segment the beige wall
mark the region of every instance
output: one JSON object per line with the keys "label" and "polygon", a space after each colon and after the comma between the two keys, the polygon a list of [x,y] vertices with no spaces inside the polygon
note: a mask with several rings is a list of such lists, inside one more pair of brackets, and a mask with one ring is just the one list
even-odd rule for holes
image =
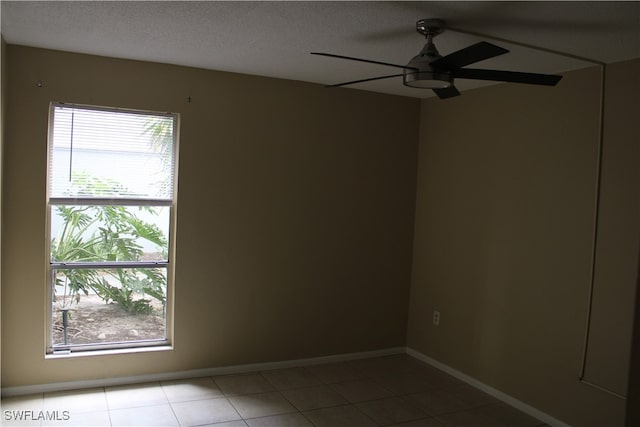
{"label": "beige wall", "polygon": [[[301,358],[403,346],[405,341],[414,215],[419,108],[418,100],[347,90],[328,90],[318,85],[147,63],[103,58],[13,46],[9,46],[9,92],[5,154],[2,328],[2,386],[7,387]],[[45,361],[45,182],[48,102],[55,101],[181,112],[174,351]]]}
{"label": "beige wall", "polygon": [[[502,85],[468,92],[448,102],[429,99],[422,102],[413,272],[407,345],[572,425],[622,425],[625,401],[578,381],[585,334],[593,243],[599,112],[599,67],[567,73],[556,89],[515,85]],[[587,370],[591,378],[619,386],[626,380],[633,299],[625,299],[634,292],[638,233],[627,236],[620,232],[625,223],[637,231],[639,221],[630,217],[619,197],[635,192],[637,206],[637,170],[629,170],[631,159],[623,157],[637,152],[637,120],[622,120],[611,116],[630,105],[620,94],[637,95],[632,76],[640,61],[608,66],[602,210],[600,230],[616,229],[603,238],[611,253],[602,256],[603,248],[599,248],[598,278],[594,306],[593,330],[606,330],[608,319],[601,323],[602,311],[614,315],[619,327],[609,329],[606,338],[591,342]],[[604,272],[606,261],[625,269],[619,273]],[[440,327],[432,326],[433,309],[441,311]],[[631,176],[616,177],[614,171],[624,167]],[[621,248],[632,251],[612,260]],[[625,187],[616,193],[614,182]],[[595,364],[595,354],[603,355]]]}

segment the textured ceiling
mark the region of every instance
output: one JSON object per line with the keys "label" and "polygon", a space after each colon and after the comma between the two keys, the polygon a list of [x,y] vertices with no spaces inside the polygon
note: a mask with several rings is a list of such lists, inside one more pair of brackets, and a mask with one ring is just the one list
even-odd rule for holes
{"label": "textured ceiling", "polygon": [[[528,44],[608,63],[640,57],[640,2],[298,2],[237,2],[107,1],[39,2],[1,1],[1,32],[7,43],[100,55],[184,65],[217,70],[328,84],[395,73],[387,67],[309,55],[314,50],[405,65],[423,46],[424,38],[415,32],[415,21],[422,18],[442,18],[450,27]],[[542,73],[557,73],[589,66],[587,62],[490,39],[449,30],[434,39],[439,51],[444,55],[484,39],[509,49],[511,53],[475,64],[473,68],[489,68]],[[352,86],[352,88],[417,97],[431,96],[433,92],[403,87],[400,77]],[[457,80],[456,85],[461,91],[487,84],[483,82]]]}

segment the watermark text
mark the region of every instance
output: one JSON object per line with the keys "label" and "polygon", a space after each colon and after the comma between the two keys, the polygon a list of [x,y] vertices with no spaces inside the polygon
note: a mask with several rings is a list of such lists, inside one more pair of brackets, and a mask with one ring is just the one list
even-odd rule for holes
{"label": "watermark text", "polygon": [[3,420],[6,421],[68,421],[71,417],[70,411],[66,410],[61,411],[57,410],[46,411],[40,410],[41,411],[29,410],[3,410]]}

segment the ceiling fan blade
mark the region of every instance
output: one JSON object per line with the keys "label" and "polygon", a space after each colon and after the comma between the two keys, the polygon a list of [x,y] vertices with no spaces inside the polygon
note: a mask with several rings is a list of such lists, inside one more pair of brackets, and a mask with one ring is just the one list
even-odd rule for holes
{"label": "ceiling fan blade", "polygon": [[364,59],[358,58],[339,55],[326,53],[315,52],[311,52],[310,54],[330,57],[350,60],[362,62],[375,64],[388,66],[405,69],[412,69],[417,71],[417,69],[413,67],[408,67],[404,65],[395,64],[383,62]]}
{"label": "ceiling fan blade", "polygon": [[439,88],[433,89],[433,91],[440,99],[444,99],[452,97],[459,96],[460,92],[453,86],[451,86],[447,88]]}
{"label": "ceiling fan blade", "polygon": [[357,80],[330,85],[325,86],[327,87],[339,87],[353,84],[365,82],[378,80],[390,78],[395,77],[403,76],[404,74],[400,73],[402,74],[396,74],[377,77],[364,79]]}
{"label": "ceiling fan blade", "polygon": [[454,77],[459,78],[496,81],[506,82],[521,83],[539,85],[555,86],[563,76],[557,75],[530,73],[496,70],[474,69],[470,69],[464,68],[453,71]]}
{"label": "ceiling fan blade", "polygon": [[436,68],[453,71],[467,65],[483,60],[498,56],[510,52],[506,49],[483,41],[465,48],[464,48],[431,62],[431,65]]}

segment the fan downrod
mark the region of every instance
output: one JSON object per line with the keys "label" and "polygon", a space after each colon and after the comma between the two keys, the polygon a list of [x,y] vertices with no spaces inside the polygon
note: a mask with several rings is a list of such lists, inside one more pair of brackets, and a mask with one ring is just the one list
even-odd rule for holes
{"label": "fan downrod", "polygon": [[425,19],[421,19],[416,22],[416,31],[426,37],[430,36],[434,37],[441,33],[445,30],[445,23],[442,19],[432,18]]}

